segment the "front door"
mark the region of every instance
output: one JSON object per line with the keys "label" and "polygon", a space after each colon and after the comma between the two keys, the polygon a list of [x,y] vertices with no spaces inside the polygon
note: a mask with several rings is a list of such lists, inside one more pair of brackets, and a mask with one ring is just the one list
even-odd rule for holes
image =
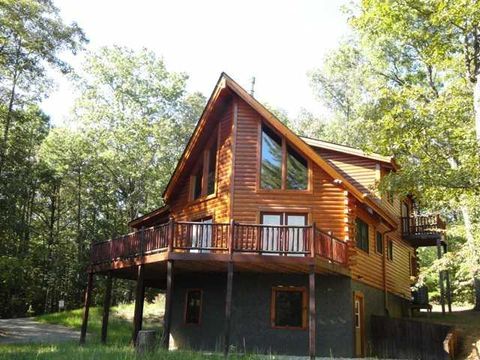
{"label": "front door", "polygon": [[364,348],[364,299],[363,294],[358,292],[354,292],[354,321],[355,343],[355,356],[359,357],[363,357],[365,355]]}

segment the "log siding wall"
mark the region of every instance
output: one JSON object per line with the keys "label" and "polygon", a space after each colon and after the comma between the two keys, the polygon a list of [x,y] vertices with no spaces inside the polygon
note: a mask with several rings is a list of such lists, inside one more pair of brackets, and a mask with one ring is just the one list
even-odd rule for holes
{"label": "log siding wall", "polygon": [[[292,212],[308,214],[308,223],[315,222],[320,229],[331,232],[337,238],[354,241],[355,237],[355,219],[358,215],[369,224],[369,254],[355,248],[352,255],[351,270],[353,279],[382,290],[384,289],[383,270],[383,258],[375,251],[375,231],[384,233],[390,229],[369,216],[359,208],[358,201],[344,189],[342,185],[335,184],[332,178],[318,166],[309,161],[309,189],[305,191],[267,191],[258,188],[259,181],[260,143],[262,117],[239,97],[230,99],[222,114],[216,115],[215,120],[219,127],[219,131],[216,196],[202,201],[189,201],[190,173],[183,176],[169,202],[173,217],[177,220],[193,220],[212,215],[214,222],[227,222],[231,219],[245,223],[260,223],[260,212]],[[317,152],[327,160],[364,192],[374,191],[379,178],[377,161],[317,148]],[[409,272],[410,254],[414,254],[414,249],[402,240],[400,228],[385,235],[393,240],[394,254],[394,261],[386,260],[386,282],[388,291],[405,298],[410,298],[410,283]],[[382,204],[392,213],[400,217],[400,201],[396,197],[393,204],[382,198]],[[197,153],[201,153],[201,141]]]}
{"label": "log siding wall", "polygon": [[308,222],[316,222],[318,227],[327,231],[332,231],[333,235],[341,239],[345,239],[346,233],[345,194],[343,187],[334,184],[332,179],[319,167],[309,161],[309,175],[310,189],[305,191],[285,190],[263,190],[258,188],[259,181],[260,143],[262,117],[243,101],[238,100],[237,137],[235,160],[235,176],[234,187],[235,201],[233,207],[233,217],[236,221],[254,223],[260,221],[260,213],[265,211],[276,212],[297,212],[308,213]]}
{"label": "log siding wall", "polygon": [[[233,105],[230,101],[226,106],[226,109],[220,114],[215,116],[210,123],[218,124],[218,147],[216,173],[216,191],[214,196],[210,196],[192,201],[190,199],[190,173],[185,172],[169,202],[172,216],[178,221],[190,221],[210,216],[212,217],[214,221],[219,223],[228,222],[230,218],[230,179],[232,168],[232,145]],[[198,158],[191,161],[199,161],[204,145],[212,135],[214,127],[207,128],[195,152]],[[191,169],[191,165],[187,168]]]}

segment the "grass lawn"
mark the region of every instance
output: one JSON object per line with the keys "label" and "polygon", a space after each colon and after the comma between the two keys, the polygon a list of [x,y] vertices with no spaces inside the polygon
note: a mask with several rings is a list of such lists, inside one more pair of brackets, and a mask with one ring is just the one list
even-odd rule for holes
{"label": "grass lawn", "polygon": [[[0,346],[0,360],[28,360],[32,359],[45,360],[116,360],[185,359],[223,359],[222,355],[208,355],[200,353],[181,351],[173,351],[169,352],[159,349],[152,353],[141,357],[136,355],[134,349],[129,344],[132,333],[133,304],[112,307],[110,316],[108,332],[108,345],[100,345],[101,318],[102,308],[90,308],[87,341],[86,346],[79,346],[77,342],[70,342],[55,344],[5,344]],[[40,316],[35,319],[41,322],[59,324],[79,330],[81,326],[82,316],[82,310],[78,309]],[[163,305],[157,303],[149,304],[145,303],[144,314],[144,329],[157,329],[161,334],[162,313]],[[242,359],[256,358],[254,356],[241,356]],[[232,356],[233,359],[241,357]]]}

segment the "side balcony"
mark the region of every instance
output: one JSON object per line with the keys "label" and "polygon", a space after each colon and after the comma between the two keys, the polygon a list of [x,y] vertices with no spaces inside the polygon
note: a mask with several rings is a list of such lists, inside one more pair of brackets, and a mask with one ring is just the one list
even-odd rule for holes
{"label": "side balcony", "polygon": [[104,272],[114,270],[128,274],[128,269],[141,264],[151,264],[161,271],[167,260],[177,260],[185,270],[204,271],[224,271],[228,262],[234,262],[238,271],[308,272],[312,264],[317,272],[349,274],[349,257],[351,243],[343,241],[317,228],[315,224],[304,226],[287,226],[235,223],[208,223],[171,221],[164,224],[139,230],[111,240],[94,243],[91,248],[90,272]]}
{"label": "side balcony", "polygon": [[416,215],[418,216],[401,217],[402,225],[402,236],[405,240],[410,242],[414,247],[427,246],[437,246],[437,239],[444,243],[443,236],[446,230],[446,224],[439,215]]}

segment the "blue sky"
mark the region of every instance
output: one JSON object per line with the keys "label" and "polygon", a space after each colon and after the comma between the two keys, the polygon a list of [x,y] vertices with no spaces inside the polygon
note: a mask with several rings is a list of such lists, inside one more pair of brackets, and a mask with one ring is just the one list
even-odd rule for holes
{"label": "blue sky", "polygon": [[[308,82],[307,72],[321,66],[324,57],[349,32],[346,16],[341,10],[346,0],[302,0],[298,1],[268,0],[245,1],[215,0],[192,1],[130,0],[56,0],[55,4],[60,8],[62,16],[66,22],[76,21],[84,30],[90,40],[87,50],[94,50],[101,46],[117,44],[137,49],[144,47],[151,49],[163,58],[169,70],[186,72],[190,75],[189,90],[198,91],[209,96],[221,71],[225,71],[243,86],[249,90],[252,76],[256,77],[255,95],[260,100],[288,111],[289,115],[295,116],[302,107],[317,113],[325,111],[320,102],[314,98]],[[59,74],[53,74],[58,87],[41,106],[52,117],[54,124],[60,124],[67,118],[75,96],[69,82]],[[79,67],[83,59],[81,55],[74,58],[67,56],[74,67]]]}

